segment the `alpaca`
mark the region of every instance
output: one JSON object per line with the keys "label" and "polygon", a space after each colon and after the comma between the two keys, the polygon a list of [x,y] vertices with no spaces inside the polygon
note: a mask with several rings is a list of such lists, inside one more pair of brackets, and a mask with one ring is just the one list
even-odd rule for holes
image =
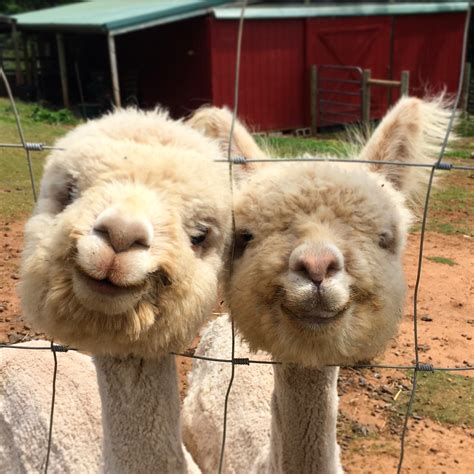
{"label": "alpaca", "polygon": [[[223,467],[225,473],[341,473],[342,469],[336,437],[338,365],[371,359],[381,353],[394,334],[401,316],[405,294],[402,255],[412,215],[407,203],[421,194],[424,173],[418,168],[320,163],[288,164],[280,163],[257,170],[237,191],[235,202],[236,235],[233,267],[227,286],[227,304],[243,340],[236,338],[236,357],[247,357],[249,352],[262,351],[281,363],[273,366],[273,383],[269,366],[237,367],[229,402],[227,425],[227,445]],[[433,158],[433,147],[442,140],[449,113],[438,102],[404,98],[387,114],[360,154],[364,159],[382,161],[425,162]],[[215,472],[219,463],[224,407],[223,387],[229,382],[230,366],[196,360],[191,373],[189,390],[183,406],[183,439],[202,472]],[[227,358],[231,352],[231,329],[227,316],[212,321],[203,333],[196,355]]]}
{"label": "alpaca", "polygon": [[[145,113],[130,109],[119,111],[78,127],[56,144],[63,151],[54,151],[47,160],[38,203],[34,215],[27,223],[19,289],[25,318],[36,330],[44,332],[54,340],[93,354],[102,406],[104,472],[152,472],[175,473],[197,470],[187,459],[181,442],[180,406],[174,357],[168,353],[181,350],[191,341],[215,303],[219,276],[230,235],[230,198],[226,168],[212,161],[223,157],[216,143],[183,123],[173,121],[161,110]],[[63,446],[65,440],[54,438],[50,472],[77,472],[69,453],[74,449],[72,432],[69,446]],[[45,453],[30,455],[28,445],[16,447],[21,459],[1,459],[4,466],[20,462],[17,471],[37,471],[40,466],[27,464]],[[14,405],[19,400],[4,398],[1,403]],[[16,426],[7,426],[0,433],[15,432]],[[15,378],[4,381],[12,387],[17,383]],[[91,463],[85,471],[94,473]],[[96,436],[96,426],[90,434]]]}
{"label": "alpaca", "polygon": [[257,144],[254,139],[239,120],[235,120],[233,133],[231,143],[229,141],[233,116],[229,109],[204,106],[193,113],[187,120],[187,124],[210,138],[214,139],[220,147],[221,151],[227,155],[230,144],[231,146],[231,156],[243,156],[250,159],[266,159],[268,156]]}
{"label": "alpaca", "polygon": [[[0,467],[0,472],[7,473],[43,472],[46,454],[51,403],[53,364],[53,356],[50,351],[36,350],[15,350],[5,349],[0,351]],[[98,472],[102,464],[101,448],[102,430],[100,421],[101,410],[95,370],[91,357],[72,351],[66,354],[58,353],[57,395],[55,405],[55,417],[50,472]],[[50,346],[47,341],[32,341],[18,345],[33,348]]]}

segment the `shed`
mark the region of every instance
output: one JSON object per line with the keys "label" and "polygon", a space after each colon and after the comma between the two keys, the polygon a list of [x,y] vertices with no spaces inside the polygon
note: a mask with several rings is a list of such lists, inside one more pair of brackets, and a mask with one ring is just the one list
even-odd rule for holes
{"label": "shed", "polygon": [[148,105],[155,99],[146,97],[146,90],[153,87],[160,91],[159,98],[166,106],[175,94],[176,86],[180,84],[179,100],[185,105],[188,95],[201,94],[199,78],[206,82],[206,76],[196,72],[206,60],[198,55],[207,46],[202,44],[204,19],[212,7],[226,3],[225,0],[137,0],[133,2],[126,0],[92,0],[15,15],[19,31],[23,33],[28,74],[40,97],[54,102],[60,100],[59,90],[66,108],[72,103],[102,102],[105,107],[112,102],[121,106],[123,99]]}
{"label": "shed", "polygon": [[[192,0],[172,1],[138,0],[132,3],[125,0],[95,0],[15,16],[18,29],[32,41],[27,52],[40,67],[36,74],[36,83],[44,98],[51,100],[63,99],[65,104],[96,102],[121,104],[133,102],[145,107],[154,107],[158,102],[168,107],[174,116],[182,116],[206,102],[233,107],[235,59],[238,22],[241,11],[239,4],[216,0]],[[310,65],[340,65],[371,69],[373,77],[389,80],[398,79],[402,70],[410,70],[410,94],[419,95],[444,89],[455,93],[460,70],[462,42],[467,6],[467,1],[379,4],[366,3],[338,5],[262,3],[249,5],[246,9],[241,64],[239,114],[260,131],[305,128],[310,126]],[[398,94],[373,89],[372,117],[380,117]]]}

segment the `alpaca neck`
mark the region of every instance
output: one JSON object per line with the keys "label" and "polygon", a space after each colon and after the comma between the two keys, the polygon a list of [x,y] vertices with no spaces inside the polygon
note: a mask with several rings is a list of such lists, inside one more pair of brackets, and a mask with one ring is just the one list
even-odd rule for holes
{"label": "alpaca neck", "polygon": [[151,361],[133,358],[129,358],[122,360],[110,357],[96,357],[95,361],[102,404],[102,416],[104,436],[104,468],[106,473],[143,473],[147,472],[174,473],[187,472],[181,440],[180,421],[180,405],[174,356],[167,356],[162,359]]}
{"label": "alpaca neck", "polygon": [[339,459],[339,448],[336,441],[336,426],[338,405],[337,386],[338,368],[327,367],[320,370],[298,366],[293,364],[274,365],[274,377],[275,381],[272,402],[272,420],[269,464],[267,471],[274,473],[297,474],[295,473],[331,474],[342,472]]}

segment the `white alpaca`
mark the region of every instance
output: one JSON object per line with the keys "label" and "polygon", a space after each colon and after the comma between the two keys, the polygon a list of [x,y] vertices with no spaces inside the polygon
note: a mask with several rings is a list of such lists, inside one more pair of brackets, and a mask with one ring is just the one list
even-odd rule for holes
{"label": "white alpaca", "polygon": [[[55,340],[93,354],[102,406],[104,471],[112,473],[153,472],[173,473],[196,471],[181,443],[180,406],[174,357],[168,352],[180,350],[190,342],[215,303],[219,277],[230,231],[230,201],[225,167],[212,161],[223,156],[215,143],[184,124],[170,120],[165,113],[124,110],[80,126],[57,143],[64,151],[53,151],[47,162],[35,214],[26,225],[20,290],[24,314],[33,326]],[[45,456],[51,381],[50,352],[4,349],[1,355],[2,373],[15,360],[22,364],[20,374],[10,372],[2,381],[2,413],[11,413],[1,419],[0,465],[8,467],[8,472],[38,472]],[[58,403],[49,472],[98,472],[102,457],[98,449],[98,406],[97,385],[92,382],[93,371],[87,357],[79,354],[59,354]],[[32,444],[22,433],[24,425],[11,415],[16,408],[18,414],[28,410],[28,434],[37,438]],[[41,388],[28,399],[27,373]],[[84,459],[76,464],[75,441]],[[64,380],[61,365],[71,371]],[[31,412],[31,405],[38,407],[37,417]],[[72,387],[82,383],[86,386],[77,391]],[[81,380],[74,378],[82,369]]]}
{"label": "white alpaca", "polygon": [[[229,404],[224,473],[338,473],[342,471],[336,436],[338,367],[327,367],[374,358],[394,335],[402,313],[405,291],[402,263],[402,254],[411,218],[406,202],[420,192],[424,173],[417,168],[332,164],[280,164],[259,169],[237,192],[235,206],[236,229],[234,262],[227,289],[227,300],[237,327],[252,351],[263,350],[282,365],[273,366],[274,378],[268,366],[237,367]],[[367,160],[415,162],[428,162],[433,160],[433,146],[443,138],[449,114],[437,103],[403,98],[387,115],[360,154]],[[223,424],[224,390],[230,375],[230,366],[196,360],[190,378],[191,385],[183,406],[183,437],[190,452],[203,472],[215,472],[218,466]],[[211,322],[205,331],[196,353],[203,356],[228,357],[231,351],[231,329],[226,316]],[[236,357],[248,356],[248,346],[237,337]],[[224,116],[221,127],[229,126]]]}
{"label": "white alpaca", "polygon": [[[38,350],[0,349],[0,472],[17,474],[43,471],[46,457],[51,403],[53,368],[53,354],[49,351]],[[91,357],[72,351],[66,354],[57,353],[58,367],[53,438],[50,472],[98,472],[102,464],[101,444],[102,440],[101,409],[95,369]],[[37,347],[49,347],[49,341],[32,341],[18,346]]]}

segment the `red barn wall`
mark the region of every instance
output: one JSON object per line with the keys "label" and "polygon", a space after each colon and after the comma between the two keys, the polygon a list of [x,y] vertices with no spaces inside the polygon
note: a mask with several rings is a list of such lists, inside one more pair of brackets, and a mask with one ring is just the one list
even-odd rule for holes
{"label": "red barn wall", "polygon": [[[445,87],[451,92],[456,92],[460,66],[465,13],[443,13],[437,14],[323,18],[268,20],[246,20],[244,27],[240,76],[239,115],[258,130],[273,130],[306,127],[310,126],[310,92],[309,77],[311,65],[334,64],[358,66],[371,69],[373,78],[399,80],[402,70],[410,70],[410,94],[422,96],[427,89],[435,93]],[[238,22],[233,20],[219,20],[209,17],[212,54],[211,62],[212,94],[213,103],[218,106],[233,106],[235,62]],[[372,87],[372,101],[371,118],[380,118],[398,97],[396,88],[390,93],[386,88]],[[359,99],[335,95],[331,99],[346,101],[350,104],[359,104]]]}
{"label": "red barn wall", "polygon": [[396,16],[394,27],[394,59],[393,66],[395,77],[398,77],[402,70],[410,70],[410,93],[422,97],[426,92],[433,93],[439,92],[445,88],[449,92],[453,93],[457,92],[461,64],[462,44],[464,29],[465,13],[445,13],[441,14]]}
{"label": "red barn wall", "polygon": [[[305,126],[306,91],[303,86],[305,70],[305,54],[304,27],[303,20],[247,20],[244,25],[240,71],[239,116],[257,129],[265,130],[298,128]],[[219,21],[211,18],[212,37],[212,94],[215,105],[233,107],[234,94],[235,63],[238,21]]]}

